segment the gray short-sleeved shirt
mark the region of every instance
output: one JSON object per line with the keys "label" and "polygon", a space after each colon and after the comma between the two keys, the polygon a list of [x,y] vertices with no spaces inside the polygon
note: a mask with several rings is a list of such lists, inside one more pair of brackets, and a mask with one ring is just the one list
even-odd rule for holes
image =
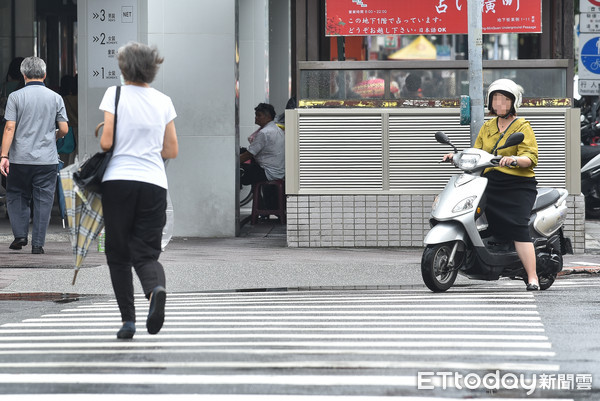
{"label": "gray short-sleeved shirt", "polygon": [[285,140],[283,130],[276,125],[274,121],[271,121],[261,129],[247,149],[254,157],[254,158],[263,169],[268,180],[282,179],[285,175]]}
{"label": "gray short-sleeved shirt", "polygon": [[15,131],[9,154],[10,163],[38,165],[58,164],[58,155],[56,145],[56,121],[67,122],[68,120],[63,100],[61,96],[41,84],[34,83],[28,84],[23,88],[10,94],[8,99],[4,118],[8,121],[15,121],[16,125]]}

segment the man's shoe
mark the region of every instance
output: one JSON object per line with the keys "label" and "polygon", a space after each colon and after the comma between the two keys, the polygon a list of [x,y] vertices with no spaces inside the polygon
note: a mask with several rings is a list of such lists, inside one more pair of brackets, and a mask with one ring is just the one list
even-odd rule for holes
{"label": "man's shoe", "polygon": [[161,286],[155,287],[150,296],[150,304],[148,316],[146,324],[147,330],[149,334],[157,334],[163,326],[165,314],[166,294],[166,289]]}
{"label": "man's shoe", "polygon": [[27,238],[15,238],[15,239],[9,246],[9,248],[15,250],[19,250],[23,248],[21,247],[27,245],[28,241]]}
{"label": "man's shoe", "polygon": [[125,322],[124,322],[122,327],[117,333],[117,338],[120,339],[132,339],[136,331],[135,324],[133,321],[127,321]]}
{"label": "man's shoe", "polygon": [[31,253],[34,254],[43,254],[45,253],[43,247],[41,246],[32,246],[32,250]]}

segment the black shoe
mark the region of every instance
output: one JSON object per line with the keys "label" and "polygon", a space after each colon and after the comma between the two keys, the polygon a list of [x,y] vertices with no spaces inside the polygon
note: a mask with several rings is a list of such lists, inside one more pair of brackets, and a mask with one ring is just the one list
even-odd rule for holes
{"label": "black shoe", "polygon": [[127,321],[125,322],[124,322],[122,327],[117,333],[117,338],[120,339],[132,339],[136,331],[135,324],[133,321]]}
{"label": "black shoe", "polygon": [[148,316],[146,324],[147,329],[149,334],[157,334],[163,326],[165,314],[166,294],[166,289],[161,286],[157,286],[152,292],[150,296],[150,304]]}
{"label": "black shoe", "polygon": [[31,253],[34,254],[43,254],[45,253],[43,247],[41,246],[32,246],[32,250]]}
{"label": "black shoe", "polygon": [[28,244],[28,242],[27,238],[15,238],[15,240],[10,244],[9,248],[14,250],[18,250],[22,249],[22,246],[24,246]]}
{"label": "black shoe", "polygon": [[526,287],[526,290],[529,291],[537,291],[539,290],[539,286],[537,284],[533,283],[528,283]]}

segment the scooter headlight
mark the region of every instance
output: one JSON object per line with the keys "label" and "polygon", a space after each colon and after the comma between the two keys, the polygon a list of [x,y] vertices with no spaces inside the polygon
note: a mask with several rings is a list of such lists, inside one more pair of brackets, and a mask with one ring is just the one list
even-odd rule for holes
{"label": "scooter headlight", "polygon": [[457,167],[461,169],[462,170],[468,171],[476,167],[480,159],[480,155],[476,154],[463,153],[457,163]]}
{"label": "scooter headlight", "polygon": [[476,196],[473,196],[466,198],[457,203],[453,209],[452,210],[453,213],[458,213],[470,210],[474,207],[475,201],[477,197]]}

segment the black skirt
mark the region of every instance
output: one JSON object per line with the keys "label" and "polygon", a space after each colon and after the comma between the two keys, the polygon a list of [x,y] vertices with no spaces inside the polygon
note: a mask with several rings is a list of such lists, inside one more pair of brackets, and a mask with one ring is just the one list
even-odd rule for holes
{"label": "black skirt", "polygon": [[537,180],[533,177],[526,177],[514,176],[494,170],[484,175],[488,180],[486,191],[487,201],[485,211],[490,231],[498,239],[522,242],[532,242],[528,226],[530,216],[537,194]]}

